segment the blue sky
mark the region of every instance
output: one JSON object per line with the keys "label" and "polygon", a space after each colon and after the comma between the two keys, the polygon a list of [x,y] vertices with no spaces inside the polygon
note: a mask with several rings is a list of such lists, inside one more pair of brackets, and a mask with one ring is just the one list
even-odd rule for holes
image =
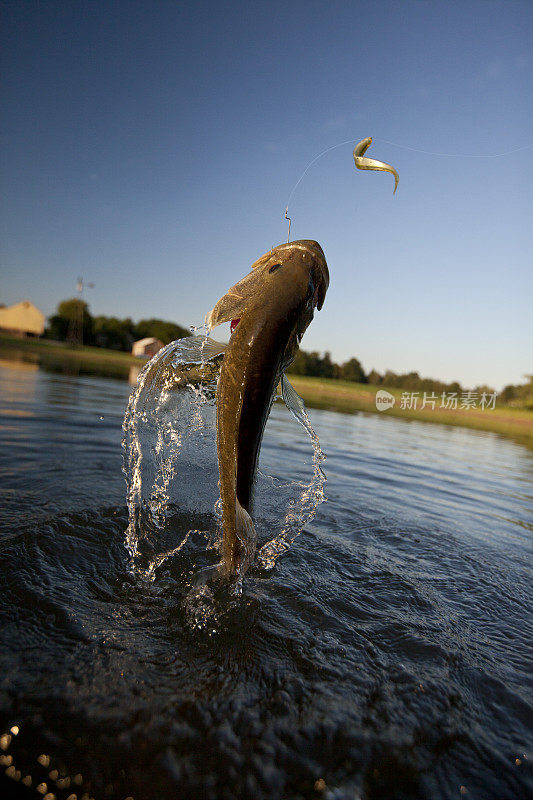
{"label": "blue sky", "polygon": [[532,371],[532,271],[533,118],[530,88],[533,84],[533,4],[529,2],[329,2],[325,3],[27,2],[2,3],[2,196],[0,301],[7,304],[29,297],[49,315],[60,300],[73,295],[78,274],[96,285],[85,293],[93,314],[172,319],[186,326],[197,323],[260,254],[286,239],[285,207],[292,188],[311,159],[336,143],[375,137],[368,155],[395,165],[401,177],[396,196],[391,175],[356,171],[350,143],[332,150],[312,166],[291,198],[292,237],[318,239],[329,261],[331,284],[323,311],[317,314],[302,343],[305,349],[329,350],[337,361],[356,355],[367,369],[410,371],[471,385],[487,383],[498,388]]}

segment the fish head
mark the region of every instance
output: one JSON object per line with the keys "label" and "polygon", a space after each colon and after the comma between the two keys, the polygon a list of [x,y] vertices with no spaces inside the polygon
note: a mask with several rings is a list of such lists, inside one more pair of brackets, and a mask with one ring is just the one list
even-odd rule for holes
{"label": "fish head", "polygon": [[[307,270],[309,275],[309,281],[313,288],[313,307],[321,310],[329,284],[329,273],[324,253],[319,243],[313,240],[298,240],[277,247],[270,251],[268,260],[261,269],[268,269],[269,275],[281,268],[285,267],[285,275],[280,274],[285,280],[289,280],[290,268]],[[279,269],[275,262],[279,262]],[[254,263],[252,269],[257,268]]]}
{"label": "fish head", "polygon": [[260,305],[273,305],[289,296],[294,296],[295,300],[302,308],[298,326],[299,339],[312,319],[315,306],[318,310],[322,308],[329,283],[329,273],[324,253],[318,242],[311,240],[300,240],[277,246],[254,262],[250,272],[221,298],[207,317],[206,324],[209,329],[225,322],[239,319],[249,310]]}

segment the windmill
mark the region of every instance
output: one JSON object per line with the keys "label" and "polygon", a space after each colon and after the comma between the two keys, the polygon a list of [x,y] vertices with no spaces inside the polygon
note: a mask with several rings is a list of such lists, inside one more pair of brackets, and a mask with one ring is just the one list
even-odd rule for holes
{"label": "windmill", "polygon": [[[85,286],[83,277],[78,277],[76,288],[78,302],[69,323],[69,327],[67,337],[67,341],[74,346],[83,346],[83,323],[84,307],[82,297]],[[87,288],[94,288],[95,283],[86,283]]]}

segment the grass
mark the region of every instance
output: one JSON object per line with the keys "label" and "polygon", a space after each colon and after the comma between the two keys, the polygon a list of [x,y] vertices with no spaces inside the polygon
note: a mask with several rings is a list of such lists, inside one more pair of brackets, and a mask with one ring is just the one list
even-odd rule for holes
{"label": "grass", "polygon": [[[533,411],[501,404],[496,400],[495,410],[467,409],[450,410],[439,408],[440,396],[434,409],[401,409],[400,404],[402,390],[327,379],[290,375],[290,381],[309,407],[349,413],[355,413],[361,411],[395,417],[405,420],[420,420],[426,422],[465,427],[502,434],[533,448]],[[123,378],[127,378],[132,365],[142,366],[143,361],[127,353],[88,346],[74,347],[45,340],[19,339],[0,335],[0,356],[17,353],[25,360],[34,360],[51,369],[60,371],[70,367],[77,372]],[[397,399],[393,408],[377,412],[375,398],[378,388],[384,388]]]}
{"label": "grass", "polygon": [[60,355],[64,358],[81,359],[97,363],[120,363],[124,364],[139,363],[139,359],[125,352],[90,346],[72,346],[62,342],[57,342],[45,339],[22,339],[0,335],[0,348],[30,352],[41,354]]}
{"label": "grass", "polygon": [[127,378],[132,365],[142,366],[144,362],[128,353],[89,346],[81,346],[73,347],[69,345],[48,340],[28,339],[21,339],[0,335],[0,356],[11,357],[15,355],[25,361],[34,361],[53,371],[70,371],[83,374],[98,374],[106,377]]}
{"label": "grass", "polygon": [[[525,408],[516,408],[505,405],[499,405],[496,397],[496,409],[462,409],[452,410],[439,408],[440,395],[436,392],[438,399],[434,408],[401,409],[400,403],[403,390],[372,386],[364,384],[293,375],[289,375],[290,381],[309,407],[332,410],[348,413],[362,411],[409,420],[418,420],[426,422],[465,427],[494,432],[508,436],[533,448],[533,412]],[[396,399],[394,407],[383,411],[377,411],[375,399],[378,388],[382,388],[391,393]],[[419,393],[419,406],[424,393]]]}

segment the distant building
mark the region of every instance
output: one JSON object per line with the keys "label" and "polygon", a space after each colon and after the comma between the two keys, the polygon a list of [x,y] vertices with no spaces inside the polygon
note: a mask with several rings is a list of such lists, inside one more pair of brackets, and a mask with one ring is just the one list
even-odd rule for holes
{"label": "distant building", "polygon": [[45,316],[34,304],[27,300],[25,300],[11,306],[5,307],[0,307],[0,331],[21,337],[28,336],[39,336],[43,334],[45,325]]}
{"label": "distant building", "polygon": [[134,342],[132,349],[132,355],[139,357],[146,357],[150,358],[156,354],[164,345],[159,339],[152,337],[148,337]]}

